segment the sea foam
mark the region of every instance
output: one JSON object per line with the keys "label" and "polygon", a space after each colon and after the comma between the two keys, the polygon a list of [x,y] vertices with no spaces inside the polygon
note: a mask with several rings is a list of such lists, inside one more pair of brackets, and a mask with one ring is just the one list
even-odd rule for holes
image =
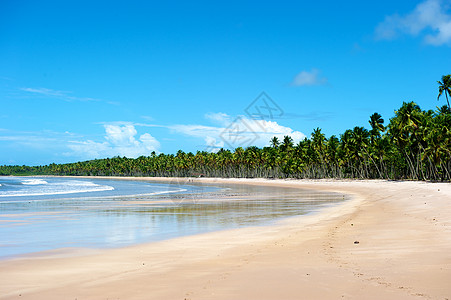
{"label": "sea foam", "polygon": [[44,180],[40,179],[27,179],[20,182],[24,185],[43,185],[48,184],[48,182]]}
{"label": "sea foam", "polygon": [[34,196],[38,196],[81,193],[97,192],[114,190],[114,187],[107,185],[100,185],[90,181],[70,180],[57,181],[53,180],[48,181],[41,179],[21,179],[17,181],[16,179],[17,184],[13,185],[9,184],[9,189],[0,191],[0,197],[13,197]]}

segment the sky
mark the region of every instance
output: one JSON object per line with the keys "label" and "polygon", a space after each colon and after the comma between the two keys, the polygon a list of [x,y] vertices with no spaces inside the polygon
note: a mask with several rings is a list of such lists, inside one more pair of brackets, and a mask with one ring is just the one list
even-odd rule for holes
{"label": "sky", "polygon": [[369,115],[379,112],[387,123],[404,101],[415,101],[423,109],[432,109],[445,104],[445,98],[437,101],[438,89],[437,80],[451,72],[451,0],[347,1],[151,1],[52,1],[0,0],[0,165],[41,165],[53,163],[65,163],[117,156],[135,157],[157,153],[216,151],[222,147],[230,149],[252,145],[267,146],[271,137],[290,135],[296,142],[309,136],[316,127],[328,136],[340,134],[356,125],[368,128]]}

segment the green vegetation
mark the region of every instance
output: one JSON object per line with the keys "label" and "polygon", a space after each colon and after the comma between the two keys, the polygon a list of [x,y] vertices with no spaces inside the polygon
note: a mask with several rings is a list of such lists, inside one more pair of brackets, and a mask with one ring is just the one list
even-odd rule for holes
{"label": "green vegetation", "polygon": [[[148,176],[171,176],[242,177],[291,178],[348,178],[434,180],[451,180],[451,112],[449,104],[434,110],[423,111],[415,102],[404,102],[386,127],[381,115],[376,112],[369,119],[370,130],[357,126],[344,132],[340,137],[332,136],[328,138],[322,133],[320,128],[315,129],[309,139],[305,139],[294,145],[292,137],[285,136],[281,142],[277,137],[272,138],[269,147],[260,148],[253,146],[244,148],[237,148],[233,151],[222,149],[216,153],[205,152],[187,153],[180,150],[175,154],[156,154],[146,157],[142,156],[136,159],[118,157],[66,164],[55,164],[34,167],[22,166],[0,166],[0,175],[41,175],[46,174],[63,175]],[[448,100],[451,90],[451,82],[450,75],[446,75],[439,84],[439,97],[444,94]]]}

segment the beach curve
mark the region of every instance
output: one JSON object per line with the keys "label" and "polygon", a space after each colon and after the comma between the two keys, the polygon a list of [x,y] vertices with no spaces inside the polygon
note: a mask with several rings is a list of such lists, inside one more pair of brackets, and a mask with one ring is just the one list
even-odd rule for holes
{"label": "beach curve", "polygon": [[[451,299],[451,189],[449,184],[417,182],[370,181],[228,179],[199,178],[194,180],[212,183],[220,182],[293,187],[339,192],[355,195],[352,200],[323,210],[317,214],[286,220],[271,226],[241,228],[110,250],[83,251],[77,255],[55,251],[44,255],[19,258],[0,262],[0,299],[156,299]],[[160,178],[133,178],[130,180],[164,180]]]}

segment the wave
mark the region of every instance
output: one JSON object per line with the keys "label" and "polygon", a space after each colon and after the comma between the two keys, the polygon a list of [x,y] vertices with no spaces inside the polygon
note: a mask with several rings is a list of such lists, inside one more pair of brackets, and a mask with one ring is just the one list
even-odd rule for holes
{"label": "wave", "polygon": [[101,185],[88,181],[80,181],[72,180],[52,182],[48,182],[42,179],[21,179],[16,189],[12,190],[0,191],[0,197],[13,197],[36,196],[58,195],[80,193],[101,192],[114,190],[114,187],[107,185]]}
{"label": "wave", "polygon": [[48,182],[44,180],[40,179],[24,179],[26,180],[22,180],[21,184],[26,185],[43,185],[48,184]]}
{"label": "wave", "polygon": [[16,177],[14,178],[8,178],[0,189],[0,200],[3,204],[6,200],[15,202],[23,200],[29,201],[40,200],[47,198],[71,199],[81,197],[98,198],[102,198],[106,196],[110,198],[130,198],[148,196],[154,196],[175,193],[182,193],[189,192],[189,189],[182,187],[150,185],[141,183],[136,185],[136,187],[132,184],[128,183],[124,185],[119,181],[112,182],[80,179],[46,178],[30,178]]}
{"label": "wave", "polygon": [[4,194],[0,194],[0,197],[13,197],[34,196],[43,196],[52,195],[69,194],[80,193],[93,192],[97,192],[114,190],[114,187],[106,186],[105,188],[93,189],[80,190],[64,191],[46,192],[26,193],[18,193]]}

